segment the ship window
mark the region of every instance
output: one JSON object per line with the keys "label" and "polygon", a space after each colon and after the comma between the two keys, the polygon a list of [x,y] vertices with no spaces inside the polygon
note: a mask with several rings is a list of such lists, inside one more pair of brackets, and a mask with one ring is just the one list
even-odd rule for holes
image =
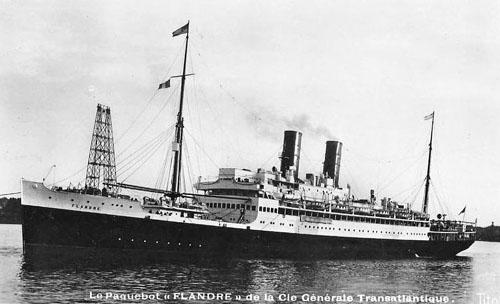
{"label": "ship window", "polygon": [[[278,211],[279,214],[285,214],[285,210],[283,208],[279,208]],[[289,211],[288,209],[287,212]]]}
{"label": "ship window", "polygon": [[292,214],[292,210],[288,209],[286,209],[286,215],[291,215]]}
{"label": "ship window", "polygon": [[306,213],[306,216],[311,216],[311,212],[310,211],[306,211],[305,215]]}
{"label": "ship window", "polygon": [[347,219],[349,221],[353,221],[353,220],[352,216],[348,216]]}
{"label": "ship window", "polygon": [[259,211],[262,211],[262,206],[259,206]]}
{"label": "ship window", "polygon": [[256,206],[252,206],[252,211],[256,211]]}
{"label": "ship window", "polygon": [[[235,204],[231,204],[230,208],[233,209],[235,209]],[[228,203],[228,205],[229,205],[229,204]]]}
{"label": "ship window", "polygon": [[250,207],[252,206],[248,205],[246,206],[246,210],[250,210]]}
{"label": "ship window", "polygon": [[223,209],[226,208],[226,203],[222,203],[222,207]]}

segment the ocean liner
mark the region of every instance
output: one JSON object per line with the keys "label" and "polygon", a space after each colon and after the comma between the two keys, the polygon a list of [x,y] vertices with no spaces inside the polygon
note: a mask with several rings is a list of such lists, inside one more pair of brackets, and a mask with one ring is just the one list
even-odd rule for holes
{"label": "ocean liner", "polygon": [[[98,105],[88,164],[85,187],[77,188],[46,187],[43,182],[22,180],[22,229],[24,250],[26,254],[51,253],[56,254],[69,250],[80,252],[107,252],[144,253],[160,257],[180,255],[299,258],[388,257],[446,257],[453,256],[471,246],[475,239],[475,223],[451,220],[439,215],[432,220],[428,213],[429,191],[434,113],[427,117],[432,120],[423,209],[415,212],[411,207],[386,198],[377,200],[372,190],[368,199],[354,199],[349,186],[342,188],[339,184],[342,142],[335,140],[326,142],[325,156],[321,174],[307,173],[304,178],[299,175],[302,133],[294,130],[285,131],[279,168],[250,170],[235,168],[220,168],[218,176],[212,180],[198,180],[194,185],[196,191],[189,193],[180,191],[184,129],[183,102],[189,34],[189,23],[173,32],[173,36],[185,35],[184,63],[181,78],[180,102],[172,147],[173,162],[170,184],[164,189],[119,183],[116,178],[110,107]],[[142,197],[133,197],[121,193],[125,188],[143,193]],[[160,85],[159,89],[170,87],[170,79]]]}

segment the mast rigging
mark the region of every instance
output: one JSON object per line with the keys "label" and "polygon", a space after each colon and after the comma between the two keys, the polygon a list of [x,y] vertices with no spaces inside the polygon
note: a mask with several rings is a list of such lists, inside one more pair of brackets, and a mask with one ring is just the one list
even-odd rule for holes
{"label": "mast rigging", "polygon": [[429,115],[424,118],[425,119],[432,119],[431,130],[430,138],[429,147],[428,161],[426,178],[425,187],[424,201],[422,211],[425,214],[429,213],[428,212],[428,203],[429,195],[430,175],[431,157],[432,149],[433,131],[434,123],[434,119],[435,113],[433,112]]}
{"label": "mast rigging", "polygon": [[181,180],[182,158],[183,129],[184,128],[183,121],[183,104],[185,83],[186,73],[186,66],[188,46],[189,32],[189,21],[187,24],[177,30],[173,32],[173,37],[182,34],[186,33],[185,51],[184,53],[183,70],[181,77],[181,90],[180,95],[179,110],[177,115],[177,119],[175,135],[175,140],[172,145],[172,149],[174,154],[174,160],[172,177],[171,190],[174,196],[179,196],[180,184]]}

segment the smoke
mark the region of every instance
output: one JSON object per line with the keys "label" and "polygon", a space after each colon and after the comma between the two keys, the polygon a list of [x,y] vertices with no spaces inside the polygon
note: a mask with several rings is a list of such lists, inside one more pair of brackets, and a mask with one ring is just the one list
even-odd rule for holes
{"label": "smoke", "polygon": [[257,135],[273,140],[282,140],[282,135],[284,130],[288,129],[300,131],[305,135],[309,137],[323,137],[329,140],[335,139],[335,138],[327,127],[320,125],[315,125],[309,115],[303,114],[296,115],[289,117],[279,114],[279,111],[263,110],[256,111],[252,110],[247,113],[245,119]]}
{"label": "smoke", "polygon": [[285,119],[283,120],[287,128],[293,129],[312,136],[324,137],[329,140],[334,139],[334,137],[327,127],[323,126],[314,126],[309,115],[306,114],[294,115],[291,119]]}

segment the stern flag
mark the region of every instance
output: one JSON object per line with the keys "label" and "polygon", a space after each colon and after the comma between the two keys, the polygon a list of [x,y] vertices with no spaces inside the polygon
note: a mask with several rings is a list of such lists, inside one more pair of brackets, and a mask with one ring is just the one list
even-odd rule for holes
{"label": "stern flag", "polygon": [[173,37],[183,34],[187,34],[189,30],[189,21],[187,24],[178,29],[172,33]]}
{"label": "stern flag", "polygon": [[465,213],[466,209],[466,207],[464,207],[462,211],[457,215],[459,215],[463,213]]}
{"label": "stern flag", "polygon": [[169,88],[170,86],[170,79],[165,82],[160,84],[158,88],[158,90],[161,89],[165,88]]}
{"label": "stern flag", "polygon": [[424,120],[428,120],[434,118],[434,112],[424,117]]}

